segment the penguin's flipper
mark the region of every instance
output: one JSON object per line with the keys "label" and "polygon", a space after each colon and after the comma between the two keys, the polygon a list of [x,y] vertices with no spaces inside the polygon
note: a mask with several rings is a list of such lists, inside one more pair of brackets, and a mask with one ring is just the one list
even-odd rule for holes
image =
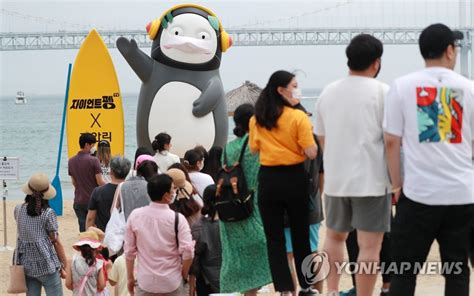
{"label": "penguin's flipper", "polygon": [[153,67],[153,59],[148,56],[142,51],[138,47],[135,39],[129,40],[123,37],[118,38],[116,43],[117,47],[120,52],[124,57],[133,70],[135,72],[142,82],[146,82],[151,76]]}
{"label": "penguin's flipper", "polygon": [[221,82],[218,77],[212,77],[209,81],[205,89],[203,89],[201,95],[197,100],[193,102],[193,108],[192,112],[195,117],[202,117],[214,110],[223,96],[223,87]]}

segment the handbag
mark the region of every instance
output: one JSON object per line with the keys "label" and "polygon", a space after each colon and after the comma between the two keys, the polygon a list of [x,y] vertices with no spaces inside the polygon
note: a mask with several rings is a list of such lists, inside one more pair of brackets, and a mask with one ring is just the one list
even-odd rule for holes
{"label": "handbag", "polygon": [[12,266],[9,267],[10,278],[9,285],[7,291],[7,293],[14,294],[25,293],[27,292],[27,288],[25,276],[24,268],[22,265],[18,265],[17,258],[17,250],[15,250],[13,256],[13,262]]}
{"label": "handbag", "polygon": [[229,167],[227,165],[227,155],[225,147],[223,152],[224,156],[224,165],[217,175],[216,200],[215,206],[219,216],[219,219],[224,222],[233,222],[245,220],[251,216],[253,212],[253,200],[254,192],[248,188],[246,181],[242,164],[245,151],[248,142],[248,138],[246,138],[243,143],[238,161],[233,166]]}
{"label": "handbag", "polygon": [[6,293],[14,294],[25,293],[27,292],[27,288],[24,267],[18,264],[18,239],[19,233],[18,222],[17,224],[17,241],[15,249],[13,253],[12,266],[9,267],[10,278],[9,279],[9,285]]}
{"label": "handbag", "polygon": [[111,209],[111,216],[109,222],[107,223],[104,240],[104,245],[108,248],[110,256],[117,254],[122,248],[124,241],[125,232],[126,224],[125,215],[123,209],[123,202],[121,192],[122,182],[117,187]]}

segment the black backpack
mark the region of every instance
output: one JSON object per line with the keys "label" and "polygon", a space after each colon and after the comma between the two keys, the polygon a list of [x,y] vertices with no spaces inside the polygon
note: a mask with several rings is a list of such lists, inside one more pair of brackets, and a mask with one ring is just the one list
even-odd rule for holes
{"label": "black backpack", "polygon": [[224,163],[217,175],[216,200],[215,208],[216,207],[220,220],[226,222],[234,222],[246,219],[253,213],[253,198],[254,192],[248,189],[242,166],[243,157],[248,142],[248,138],[244,141],[238,161],[230,167],[227,166],[227,155],[224,147]]}

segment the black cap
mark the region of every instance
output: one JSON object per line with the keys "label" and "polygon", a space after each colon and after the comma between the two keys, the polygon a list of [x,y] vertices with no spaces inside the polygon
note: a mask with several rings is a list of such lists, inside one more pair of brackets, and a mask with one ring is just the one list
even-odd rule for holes
{"label": "black cap", "polygon": [[461,31],[452,31],[450,28],[443,24],[438,23],[429,26],[423,30],[419,38],[419,45],[421,53],[424,59],[435,59],[441,57],[444,52],[449,45],[457,45],[457,41],[462,39],[465,37]]}

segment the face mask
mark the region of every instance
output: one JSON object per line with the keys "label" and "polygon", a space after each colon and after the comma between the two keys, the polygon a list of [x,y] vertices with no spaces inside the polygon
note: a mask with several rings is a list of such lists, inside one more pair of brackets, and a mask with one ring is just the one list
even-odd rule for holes
{"label": "face mask", "polygon": [[380,72],[381,70],[381,61],[379,64],[379,67],[375,75],[374,74],[374,78],[376,78]]}
{"label": "face mask", "polygon": [[292,97],[296,99],[301,99],[302,97],[302,91],[298,88],[294,88],[292,91]]}
{"label": "face mask", "polygon": [[203,169],[204,165],[204,161],[200,162],[200,164],[198,166],[199,171],[201,171]]}
{"label": "face mask", "polygon": [[96,146],[93,146],[90,151],[91,156],[92,155],[95,154],[97,150]]}
{"label": "face mask", "polygon": [[175,202],[177,196],[177,192],[175,191],[172,196],[170,203],[171,204]]}

